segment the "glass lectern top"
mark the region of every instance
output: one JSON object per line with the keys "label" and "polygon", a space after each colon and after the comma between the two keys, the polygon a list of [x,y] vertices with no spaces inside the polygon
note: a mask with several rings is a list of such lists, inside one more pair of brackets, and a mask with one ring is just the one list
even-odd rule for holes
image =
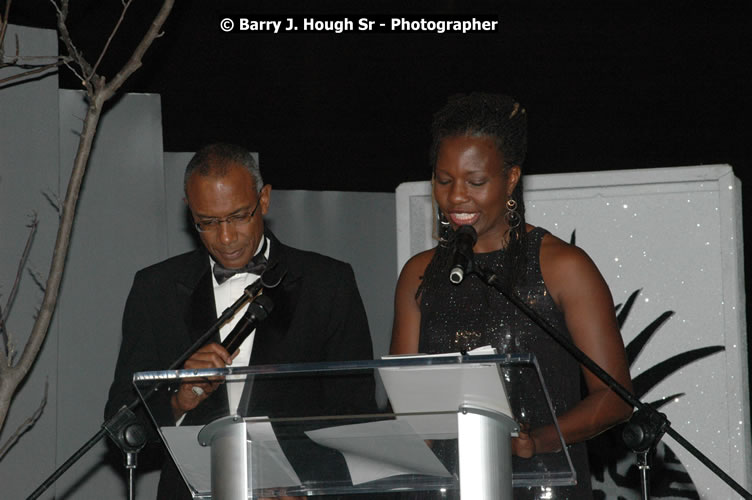
{"label": "glass lectern top", "polygon": [[[515,436],[520,428],[531,430],[549,425],[559,431],[536,361],[531,355],[441,355],[421,357],[396,357],[375,361],[266,365],[220,369],[141,372],[134,375],[134,382],[163,440],[195,498],[211,498],[211,463],[224,460],[243,471],[248,498],[422,490],[459,489],[462,475],[459,469],[458,442],[467,431],[462,425],[464,415],[479,415],[501,426],[503,435]],[[510,456],[513,486],[551,486],[575,484],[575,475],[563,440],[560,452],[536,455],[528,460]],[[182,386],[192,391],[202,402],[176,422],[169,405],[169,397]]]}

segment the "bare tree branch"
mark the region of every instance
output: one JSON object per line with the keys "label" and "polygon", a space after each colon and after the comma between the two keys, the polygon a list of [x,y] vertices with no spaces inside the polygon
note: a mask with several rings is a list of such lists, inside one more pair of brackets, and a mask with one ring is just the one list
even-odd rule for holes
{"label": "bare tree branch", "polygon": [[82,83],[87,90],[87,94],[90,93],[90,80],[93,76],[93,72],[92,68],[83,55],[75,46],[69,32],[66,24],[69,7],[69,0],[61,0],[59,7],[54,0],[51,1],[57,10],[57,24],[60,38],[63,42],[69,55],[74,63],[80,67],[83,73]]}
{"label": "bare tree branch", "polygon": [[4,349],[0,351],[0,375],[2,375],[5,368],[11,365],[5,357],[8,352],[9,359],[13,350],[10,345],[11,339],[6,326],[9,315],[11,309],[19,288],[23,270],[27,263],[32,244],[38,225],[38,218],[36,213],[33,213],[31,221],[28,226],[30,229],[22,254],[19,260],[15,279],[10,291],[5,307],[0,310],[0,330],[2,337]]}
{"label": "bare tree branch", "polygon": [[[28,70],[2,79],[0,79],[0,86],[4,85],[12,81],[26,78],[33,75],[44,72],[50,69],[56,68],[68,62],[71,58],[57,56],[53,57],[43,56],[34,56],[20,57],[20,45],[16,35],[16,54],[10,63],[6,63],[4,55],[5,43],[5,37],[9,20],[9,11],[12,0],[8,0],[6,4],[4,15],[0,15],[0,68],[9,67],[15,67]],[[39,58],[52,59],[56,59],[56,62],[42,65],[20,64],[17,62],[20,60],[41,59]]]}
{"label": "bare tree branch", "polygon": [[9,12],[12,0],[7,0],[5,9],[5,13],[0,18],[0,61],[4,55],[4,44],[5,34],[7,29]]}
{"label": "bare tree branch", "polygon": [[55,210],[59,214],[61,211],[61,201],[59,195],[55,193],[48,191],[43,191],[42,194],[48,202]]}
{"label": "bare tree branch", "polygon": [[41,73],[49,69],[55,68],[67,63],[69,58],[64,58],[54,63],[36,67],[28,71],[7,77],[3,79],[0,79],[0,85],[3,85],[11,81],[24,78],[36,74]]}
{"label": "bare tree branch", "polygon": [[[4,14],[0,14],[0,68],[11,66],[29,70],[29,71],[0,80],[0,85],[16,79],[23,78],[30,75],[42,72],[46,70],[61,65],[64,58],[58,57],[38,56],[34,57],[20,57],[20,47],[18,41],[18,37],[16,34],[16,55],[12,59],[10,63],[6,63],[5,58],[5,37],[9,20],[9,13],[12,0],[7,0]],[[18,60],[40,59],[38,58],[53,59],[57,59],[57,62],[44,65],[38,65],[18,64]]]}
{"label": "bare tree branch", "polygon": [[174,4],[174,0],[164,0],[162,6],[151,24],[149,29],[130,57],[128,61],[107,86],[105,99],[109,99],[122,85],[142,64],[142,58],[155,39],[161,36],[161,28],[168,17]]}
{"label": "bare tree branch", "polygon": [[77,49],[70,36],[66,23],[69,7],[69,0],[61,0],[59,5],[51,0],[58,13],[58,28],[60,38],[67,48],[72,64],[78,65],[86,79],[82,79],[88,98],[88,106],[81,133],[66,194],[61,207],[60,220],[50,268],[44,288],[44,296],[30,335],[16,366],[10,367],[0,367],[3,371],[0,380],[0,432],[4,424],[13,394],[32,366],[45,339],[54,312],[63,275],[81,186],[86,170],[94,139],[104,104],[141,65],[142,58],[159,33],[174,4],[174,0],[164,0],[149,29],[137,46],[131,56],[109,84],[105,84],[105,78],[97,74]]}
{"label": "bare tree branch", "polygon": [[39,406],[35,412],[21,424],[0,449],[0,462],[5,455],[25,432],[26,432],[38,421],[42,414],[47,402],[48,392],[48,388],[49,384],[47,379],[46,381],[43,396]]}
{"label": "bare tree branch", "polygon": [[7,320],[10,308],[11,308],[18,290],[23,270],[27,262],[34,236],[38,226],[38,217],[36,213],[33,213],[31,221],[27,227],[30,228],[25,245],[24,249],[20,258],[14,282],[11,289],[11,292],[6,302],[5,311],[3,315],[0,319],[4,325]]}
{"label": "bare tree branch", "polygon": [[66,67],[80,80],[83,87],[87,86],[86,85],[85,78],[84,76],[80,74],[79,70],[75,67],[73,66],[72,61],[71,59],[70,61],[65,63]]}
{"label": "bare tree branch", "polygon": [[36,270],[29,268],[28,272],[32,279],[38,287],[43,294],[45,290],[45,280],[42,274]]}
{"label": "bare tree branch", "polygon": [[0,307],[0,342],[3,344],[0,347],[0,366],[5,366],[10,364],[7,359],[11,348],[10,343],[10,335],[6,327],[5,322],[1,320],[3,313],[2,307]]}
{"label": "bare tree branch", "polygon": [[127,0],[127,3],[123,2],[123,9],[119,18],[115,26],[109,36],[92,70],[92,73],[95,73],[107,51],[114,37],[122,23],[125,17],[126,12],[128,8],[131,4],[133,0]]}

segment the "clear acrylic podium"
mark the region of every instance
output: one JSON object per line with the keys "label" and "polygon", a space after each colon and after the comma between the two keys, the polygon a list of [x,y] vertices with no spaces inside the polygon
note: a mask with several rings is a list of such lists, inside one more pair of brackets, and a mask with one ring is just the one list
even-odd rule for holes
{"label": "clear acrylic podium", "polygon": [[[398,357],[375,361],[266,365],[226,369],[141,372],[134,375],[134,384],[142,396],[157,385],[156,393],[145,402],[163,441],[195,498],[230,500],[335,494],[440,490],[459,490],[462,499],[512,499],[512,487],[575,485],[575,474],[563,440],[561,451],[523,459],[511,455],[511,438],[521,428],[558,427],[536,361],[532,355],[444,355],[427,357]],[[167,394],[181,384],[208,380],[219,382],[218,388],[177,425],[166,406]],[[229,410],[228,391],[241,395],[239,407]]]}

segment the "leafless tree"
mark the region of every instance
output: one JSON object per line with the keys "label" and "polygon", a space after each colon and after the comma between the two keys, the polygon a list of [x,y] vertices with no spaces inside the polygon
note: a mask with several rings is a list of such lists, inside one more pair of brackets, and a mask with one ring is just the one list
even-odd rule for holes
{"label": "leafless tree", "polygon": [[[0,13],[0,67],[10,65],[18,67],[25,71],[4,80],[0,80],[0,85],[12,78],[19,78],[44,71],[54,66],[65,65],[79,77],[86,94],[88,105],[65,197],[60,206],[60,220],[50,268],[44,287],[44,295],[37,315],[26,343],[19,356],[7,327],[7,319],[38,221],[34,215],[24,253],[21,258],[16,280],[4,307],[0,311],[0,337],[3,344],[0,348],[0,431],[2,431],[14,393],[27,375],[37,356],[47,334],[56,305],[60,286],[63,275],[81,186],[86,170],[94,138],[105,102],[114,96],[128,78],[141,66],[143,56],[157,37],[161,36],[161,30],[174,5],[174,0],[163,0],[147,31],[123,66],[110,80],[98,73],[98,69],[133,0],[122,0],[122,10],[119,18],[95,63],[91,65],[75,45],[66,23],[68,17],[70,0],[50,0],[57,12],[57,25],[60,38],[66,47],[67,55],[55,58],[55,63],[29,66],[20,63],[21,57],[17,54],[7,62],[4,53],[4,41],[11,1],[7,0],[5,13]],[[45,392],[40,408],[22,424],[4,445],[0,446],[0,458],[38,418],[46,400]]]}

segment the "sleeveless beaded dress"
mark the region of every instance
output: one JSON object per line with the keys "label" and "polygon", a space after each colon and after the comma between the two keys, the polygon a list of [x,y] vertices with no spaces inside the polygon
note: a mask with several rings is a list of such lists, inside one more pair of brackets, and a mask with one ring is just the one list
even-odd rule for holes
{"label": "sleeveless beaded dress", "polygon": [[[419,352],[428,354],[463,351],[486,345],[496,347],[499,353],[531,353],[536,356],[556,415],[564,413],[581,399],[581,378],[579,364],[539,327],[534,324],[499,292],[483,283],[477,275],[468,276],[458,285],[452,284],[448,278],[451,265],[451,248],[439,246],[432,262],[427,268],[419,294],[421,317]],[[549,294],[541,274],[539,258],[541,243],[547,231],[541,228],[535,228],[527,234],[525,250],[526,258],[526,272],[515,288],[518,295],[536,312],[569,337],[563,315]],[[568,447],[577,475],[578,485],[574,487],[528,488],[514,488],[514,499],[592,499],[589,470],[585,442]],[[503,250],[474,255],[475,265],[494,271],[498,276],[502,276]],[[524,388],[510,387],[510,401],[525,396]]]}

